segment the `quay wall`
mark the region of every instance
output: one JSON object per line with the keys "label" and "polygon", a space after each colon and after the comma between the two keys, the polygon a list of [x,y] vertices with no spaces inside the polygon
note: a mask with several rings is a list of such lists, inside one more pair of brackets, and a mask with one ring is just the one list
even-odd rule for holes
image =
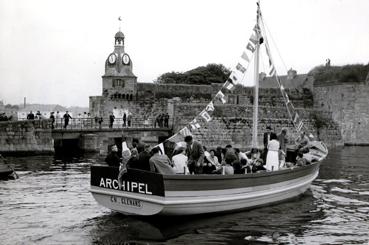
{"label": "quay wall", "polygon": [[22,121],[0,122],[0,154],[48,154],[54,152],[54,142],[51,136],[51,129],[48,125],[48,120],[42,120],[33,122],[27,121]]}
{"label": "quay wall", "polygon": [[326,83],[316,84],[314,86],[314,103],[316,108],[320,108],[331,112],[333,121],[339,125],[339,130],[345,145],[369,145],[369,88],[368,77],[366,82],[356,83],[336,83],[331,81]]}

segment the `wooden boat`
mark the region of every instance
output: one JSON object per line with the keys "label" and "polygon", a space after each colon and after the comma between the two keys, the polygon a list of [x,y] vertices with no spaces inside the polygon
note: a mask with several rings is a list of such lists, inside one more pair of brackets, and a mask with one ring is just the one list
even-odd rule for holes
{"label": "wooden boat", "polygon": [[0,155],[0,179],[4,180],[5,179],[11,179],[15,178],[16,175],[13,169],[7,164],[5,159]]}
{"label": "wooden boat", "polygon": [[[119,171],[118,167],[111,167],[104,165],[91,165],[91,193],[98,203],[106,207],[124,214],[135,215],[191,215],[242,210],[284,201],[297,196],[305,192],[313,181],[318,175],[321,161],[328,155],[327,147],[320,141],[310,142],[309,151],[306,155],[312,162],[308,165],[283,169],[276,171],[243,174],[227,175],[166,175],[134,169],[128,169],[119,183],[118,177]],[[253,146],[257,148],[257,123],[258,99],[255,95],[254,105]],[[255,46],[255,94],[258,95],[258,52],[261,42]],[[292,119],[293,110],[280,82],[276,75],[283,97],[287,100],[286,104],[288,112]],[[298,131],[303,127],[302,122],[297,120],[295,115],[293,122]],[[287,152],[287,159],[295,159],[295,151]],[[257,26],[261,17],[260,8],[258,3],[257,20]]]}

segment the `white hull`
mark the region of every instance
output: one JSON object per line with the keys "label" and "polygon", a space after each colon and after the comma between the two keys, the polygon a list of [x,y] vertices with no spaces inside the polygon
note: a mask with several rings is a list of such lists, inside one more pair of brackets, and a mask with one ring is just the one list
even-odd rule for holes
{"label": "white hull", "polygon": [[166,191],[164,196],[153,196],[142,194],[91,186],[91,191],[97,202],[103,206],[124,214],[143,215],[154,215],[158,214],[167,215],[189,215],[232,211],[257,207],[283,201],[297,196],[305,192],[309,187],[312,181],[318,176],[319,168],[317,168],[308,175],[287,181],[271,184],[240,188],[222,190],[194,191]]}

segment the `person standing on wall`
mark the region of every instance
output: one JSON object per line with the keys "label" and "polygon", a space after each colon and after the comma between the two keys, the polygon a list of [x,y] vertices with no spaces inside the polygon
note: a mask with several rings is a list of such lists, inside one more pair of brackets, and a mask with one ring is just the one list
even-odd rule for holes
{"label": "person standing on wall", "polygon": [[111,113],[109,117],[109,128],[112,128],[113,126],[113,122],[114,124],[115,117],[113,113]]}
{"label": "person standing on wall", "polygon": [[123,127],[126,127],[127,116],[125,112],[123,115]]}
{"label": "person standing on wall", "polygon": [[130,113],[129,112],[127,117],[128,127],[131,127],[132,114]]}
{"label": "person standing on wall", "polygon": [[66,129],[69,123],[69,119],[73,119],[72,118],[69,114],[67,110],[66,112],[63,116],[64,120],[64,129]]}
{"label": "person standing on wall", "polygon": [[51,129],[55,129],[54,128],[55,119],[54,112],[51,112],[50,114],[51,124]]}

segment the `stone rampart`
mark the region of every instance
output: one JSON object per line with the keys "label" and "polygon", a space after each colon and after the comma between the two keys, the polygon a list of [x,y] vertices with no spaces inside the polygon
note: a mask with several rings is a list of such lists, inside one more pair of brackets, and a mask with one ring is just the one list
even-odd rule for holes
{"label": "stone rampart", "polygon": [[351,145],[368,145],[369,143],[369,85],[365,83],[339,83],[327,82],[328,85],[320,84],[314,88],[314,99],[315,107],[324,110],[331,111],[333,120],[339,125],[340,131],[344,144]]}
{"label": "stone rampart", "polygon": [[51,136],[51,129],[49,126],[49,120],[36,120],[32,122],[30,121],[22,121],[0,122],[0,153],[7,154],[21,153],[28,154],[37,154],[54,153],[54,144],[53,140]]}

